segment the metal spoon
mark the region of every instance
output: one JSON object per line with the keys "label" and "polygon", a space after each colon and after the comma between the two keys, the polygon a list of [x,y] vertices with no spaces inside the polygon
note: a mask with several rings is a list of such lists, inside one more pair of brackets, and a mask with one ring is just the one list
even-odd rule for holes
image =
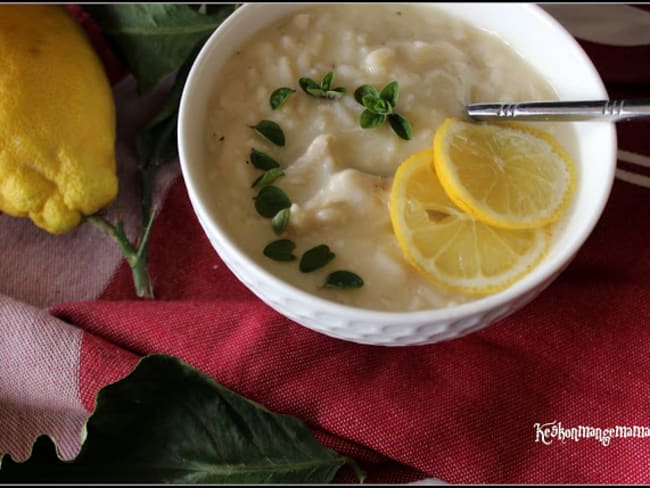
{"label": "metal spoon", "polygon": [[577,101],[538,101],[511,103],[480,103],[468,104],[465,109],[467,115],[471,118],[478,121],[511,119],[535,121],[604,121],[615,122],[646,117],[650,117],[650,99],[634,99],[630,100],[599,100]]}

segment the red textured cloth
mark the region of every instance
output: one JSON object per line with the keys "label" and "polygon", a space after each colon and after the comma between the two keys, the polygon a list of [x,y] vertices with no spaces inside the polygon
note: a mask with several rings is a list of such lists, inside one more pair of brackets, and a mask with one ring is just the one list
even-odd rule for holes
{"label": "red textured cloth", "polygon": [[[592,437],[576,440],[544,436],[536,423],[556,428],[650,426],[650,137],[650,122],[618,124],[620,162],[611,197],[595,230],[565,272],[534,301],[510,317],[466,337],[435,345],[397,348],[358,345],[327,337],[287,320],[261,302],[236,279],[214,251],[195,218],[181,176],[171,175],[151,237],[149,262],[158,300],[149,303],[134,298],[129,267],[122,260],[94,298],[61,300],[46,307],[56,326],[67,322],[80,332],[71,370],[77,370],[78,399],[87,412],[93,409],[97,389],[126,375],[142,355],[164,352],[181,358],[229,388],[278,412],[300,417],[327,446],[358,460],[369,475],[367,482],[397,483],[433,478],[455,483],[650,483],[650,438],[612,438],[607,446]],[[612,98],[650,97],[649,43],[623,47],[608,39],[597,40],[597,28],[592,39],[579,39],[601,73]],[[610,5],[637,16],[637,22],[650,22],[650,12],[623,5]],[[595,27],[604,20],[597,6],[582,5],[584,17],[591,7]],[[557,8],[552,12],[572,30],[571,18]],[[10,441],[0,422],[0,453]],[[351,472],[342,470],[335,481],[352,482]],[[9,217],[0,216],[0,230]]]}

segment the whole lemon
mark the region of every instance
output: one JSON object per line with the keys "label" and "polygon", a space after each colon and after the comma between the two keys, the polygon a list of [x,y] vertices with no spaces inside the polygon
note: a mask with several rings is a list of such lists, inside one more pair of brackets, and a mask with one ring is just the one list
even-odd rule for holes
{"label": "whole lemon", "polygon": [[0,211],[16,217],[28,217],[38,226],[52,233],[64,233],[77,226],[83,215],[89,215],[108,205],[116,196],[118,188],[115,157],[115,108],[111,90],[105,71],[83,30],[63,7],[54,5],[6,5],[0,5],[0,137]]}

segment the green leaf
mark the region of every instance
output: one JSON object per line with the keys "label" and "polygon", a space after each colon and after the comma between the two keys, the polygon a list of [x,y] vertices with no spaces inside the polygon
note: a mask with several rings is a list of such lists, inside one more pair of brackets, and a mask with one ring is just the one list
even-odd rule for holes
{"label": "green leaf", "polygon": [[364,284],[363,279],[353,272],[340,270],[330,273],[327,277],[324,286],[325,288],[342,289],[354,289],[362,287]]}
{"label": "green leaf", "polygon": [[274,168],[278,168],[281,166],[277,161],[267,154],[254,148],[252,148],[250,156],[251,163],[258,169],[266,171]]}
{"label": "green leaf", "polygon": [[40,435],[33,444],[30,458],[26,462],[16,463],[9,455],[3,456],[0,452],[0,459],[2,463],[0,467],[0,484],[28,483],[49,484],[64,481],[73,481],[80,475],[76,473],[77,469],[74,464],[70,464],[59,459],[54,441],[46,435]]}
{"label": "green leaf", "polygon": [[280,126],[276,122],[269,120],[261,120],[257,125],[253,127],[260,135],[269,141],[278,146],[285,146],[285,137],[283,132]]}
{"label": "green leaf", "polygon": [[273,218],[280,210],[291,207],[291,202],[285,192],[277,186],[270,185],[262,188],[255,199],[255,207],[258,213],[264,217],[269,218]]}
{"label": "green leaf", "polygon": [[380,96],[379,92],[371,85],[366,84],[360,86],[355,90],[354,95],[355,100],[359,103],[363,105],[363,97],[367,95],[371,95],[376,97]]}
{"label": "green leaf", "polygon": [[151,355],[143,358],[131,374],[119,381],[100,390],[97,397],[97,405],[87,424],[87,437],[77,458],[68,463],[57,459],[54,444],[46,437],[39,438],[30,459],[23,463],[15,463],[10,458],[3,462],[0,472],[0,482],[75,484],[79,483],[178,484],[251,484],[326,483],[331,481],[341,466],[350,460],[321,445],[302,421],[294,417],[274,413],[226,388],[181,360],[165,355]]}
{"label": "green leaf", "polygon": [[394,108],[397,103],[399,95],[399,84],[397,81],[393,81],[387,85],[381,90],[380,97],[387,102]]}
{"label": "green leaf", "polygon": [[290,215],[290,208],[284,208],[277,213],[272,219],[272,227],[275,233],[278,235],[282,234],[286,228],[288,224]]}
{"label": "green leaf", "polygon": [[134,75],[137,81],[137,89],[140,94],[148,92],[181,66],[198,43],[202,43],[234,9],[234,5],[222,5],[218,9],[214,7],[204,13],[193,10],[189,5],[178,4],[145,3],[125,4],[87,4],[82,6],[99,25],[114,51]]}
{"label": "green leaf", "polygon": [[343,87],[338,87],[333,90],[328,90],[324,95],[326,98],[332,100],[341,98],[346,92],[345,88]]}
{"label": "green leaf", "polygon": [[404,117],[397,113],[393,113],[388,116],[389,123],[392,128],[397,135],[401,138],[409,141],[412,137],[412,127],[409,121]]}
{"label": "green leaf", "polygon": [[311,272],[325,266],[335,258],[335,254],[331,251],[327,245],[318,245],[305,252],[302,257],[299,264],[299,269],[304,273]]}
{"label": "green leaf", "polygon": [[183,88],[192,65],[203,44],[198,44],[193,50],[178,71],[173,84],[158,112],[136,136],[136,146],[140,167],[145,169],[151,166],[159,166],[176,159],[178,155],[177,140],[177,130],[178,114]]}
{"label": "green leaf", "polygon": [[272,92],[269,101],[272,110],[275,110],[284,104],[290,95],[297,90],[287,87],[280,87]]}
{"label": "green leaf", "polygon": [[329,91],[332,83],[333,83],[334,77],[335,77],[334,72],[331,71],[325,74],[321,82],[320,87],[324,92]]}
{"label": "green leaf", "polygon": [[252,183],[251,187],[254,188],[259,186],[263,186],[271,183],[279,177],[284,175],[283,169],[279,168],[273,168],[266,171],[261,175]]}
{"label": "green leaf", "polygon": [[305,93],[311,96],[332,100],[341,98],[345,93],[346,91],[344,87],[338,87],[331,90],[331,85],[333,82],[335,77],[334,72],[328,72],[323,78],[320,84],[308,77],[303,77],[299,79],[299,84]]}
{"label": "green leaf", "polygon": [[360,126],[365,129],[370,128],[375,128],[381,126],[386,120],[386,115],[376,114],[366,109],[361,113],[360,118]]}
{"label": "green leaf", "polygon": [[295,243],[288,239],[280,239],[270,243],[265,247],[263,252],[265,256],[277,261],[292,261],[296,259],[296,256],[292,253],[296,247]]}
{"label": "green leaf", "polygon": [[303,90],[306,93],[312,96],[319,96],[321,90],[321,86],[317,82],[310,78],[306,77],[301,77],[299,80],[299,85]]}
{"label": "green leaf", "polygon": [[321,88],[307,88],[306,91],[309,95],[316,97],[322,97],[324,93]]}
{"label": "green leaf", "polygon": [[388,102],[379,97],[372,95],[365,95],[362,99],[363,105],[370,111],[376,114],[385,115],[392,113],[392,108]]}
{"label": "green leaf", "polygon": [[[198,10],[197,9],[198,12],[203,14],[212,15],[218,13],[223,6],[224,5],[216,4],[201,4]],[[233,4],[232,6],[234,11],[241,4]]]}

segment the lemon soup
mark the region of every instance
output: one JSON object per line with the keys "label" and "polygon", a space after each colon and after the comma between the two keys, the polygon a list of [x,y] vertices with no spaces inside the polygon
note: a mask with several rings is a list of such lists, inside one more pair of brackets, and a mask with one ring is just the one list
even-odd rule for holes
{"label": "lemon soup", "polygon": [[[556,99],[553,89],[502,40],[428,7],[411,4],[327,4],[308,6],[255,35],[227,63],[213,89],[206,132],[210,185],[214,188],[215,204],[231,237],[251,258],[288,283],[321,297],[349,305],[378,310],[405,311],[445,307],[472,300],[476,297],[436,285],[407,260],[396,238],[389,209],[394,175],[399,165],[410,156],[432,146],[436,130],[448,117],[462,117],[464,105],[471,102]],[[545,124],[547,131],[559,135],[555,127]]]}

